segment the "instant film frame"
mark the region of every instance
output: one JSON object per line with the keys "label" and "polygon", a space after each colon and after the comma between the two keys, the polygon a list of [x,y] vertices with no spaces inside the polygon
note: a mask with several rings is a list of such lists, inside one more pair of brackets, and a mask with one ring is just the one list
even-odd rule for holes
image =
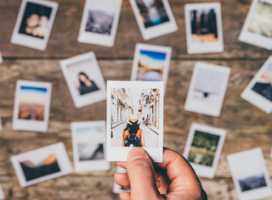
{"label": "instant film frame", "polygon": [[[183,156],[190,162],[191,165],[194,169],[197,175],[211,179],[214,178],[217,167],[220,157],[221,153],[224,143],[226,135],[226,130],[221,129],[203,125],[192,123],[190,131],[187,140]],[[219,136],[218,144],[217,145],[215,155],[212,162],[212,166],[209,166],[201,164],[197,164],[189,161],[188,159],[188,158],[192,144],[194,138],[196,133],[196,131],[202,132],[208,134]]]}
{"label": "instant film frame", "polygon": [[[158,102],[159,110],[158,108],[159,118],[158,122],[159,126],[158,138],[158,147],[143,147],[147,152],[154,162],[163,162],[163,118],[164,94],[164,82],[158,82],[126,81],[108,81],[107,84],[107,161],[127,161],[127,153],[134,147],[120,147],[112,146],[111,142],[112,134],[112,113],[111,106],[114,100],[111,91],[113,89],[119,88],[134,89],[159,89],[160,93],[158,99],[159,97],[159,104]],[[122,134],[122,129],[118,133]],[[139,117],[137,118],[141,121]],[[150,129],[145,129],[148,130]],[[152,133],[155,134],[157,133]],[[121,136],[120,139],[121,141]]]}
{"label": "instant film frame", "polygon": [[[31,131],[46,132],[48,129],[49,118],[50,110],[51,92],[52,88],[52,84],[47,82],[27,81],[22,80],[18,80],[16,85],[16,89],[14,105],[13,118],[13,122],[12,127],[14,130]],[[20,108],[20,104],[27,104],[24,102],[28,102],[27,98],[29,97],[29,90],[31,93],[31,103],[28,104],[32,105],[31,104],[35,105],[35,101],[36,102],[40,103],[42,100],[42,104],[44,108],[43,115],[43,120],[31,120],[27,117],[22,119],[21,120],[19,116]],[[27,108],[30,109],[37,109],[35,108]],[[23,106],[22,109],[24,109]],[[39,94],[42,93],[44,94]]]}
{"label": "instant film frame", "polygon": [[0,185],[0,199],[4,199],[5,197],[4,193],[2,189],[1,184]]}
{"label": "instant film frame", "polygon": [[[131,192],[131,190],[127,188],[124,188],[114,182],[113,191],[114,193],[119,194],[122,192]],[[115,173],[127,173],[127,170],[118,166],[117,167],[117,172]]]}
{"label": "instant film frame", "polygon": [[[11,157],[11,161],[20,185],[21,187],[25,187],[39,183],[45,181],[62,176],[68,174],[72,173],[73,170],[68,156],[65,147],[63,143],[61,142],[34,150],[14,156]],[[60,171],[47,175],[27,181],[22,166],[21,168],[20,162],[33,159],[33,157],[43,155],[50,155],[53,154],[56,156],[57,163],[59,167]]]}
{"label": "instant film frame", "polygon": [[[224,98],[227,87],[230,74],[231,70],[230,68],[201,62],[197,62],[194,69],[193,75],[191,81],[190,86],[185,105],[185,110],[194,112],[201,113],[217,117],[220,115]],[[200,72],[201,69],[217,72],[223,74],[224,74],[223,80],[220,80],[222,85],[221,90],[220,88],[219,94],[215,94],[218,96],[217,99],[217,104],[211,103],[208,104],[207,102],[198,100],[193,100],[194,98],[194,93],[196,90],[196,81],[198,80],[198,76]],[[200,76],[202,79],[201,75]]]}
{"label": "instant film frame", "polygon": [[260,2],[264,2],[272,5],[272,4],[271,0],[253,0],[248,14],[245,21],[244,25],[240,34],[239,39],[242,43],[243,42],[254,45],[270,50],[272,49],[272,38],[269,38],[262,35],[250,32],[248,30],[251,20],[254,14],[255,9],[259,1]]}
{"label": "instant film frame", "polygon": [[134,13],[139,27],[141,31],[142,35],[145,40],[147,40],[167,34],[173,32],[177,31],[178,29],[175,19],[170,6],[168,0],[162,0],[164,7],[169,18],[169,21],[161,24],[156,25],[152,27],[145,28],[141,15],[137,6],[136,0],[130,0],[130,3],[132,7]]}
{"label": "instant film frame", "polygon": [[241,97],[259,108],[268,114],[272,112],[272,101],[270,101],[261,95],[256,92],[252,90],[253,87],[257,81],[261,76],[269,65],[272,65],[272,56],[270,56],[257,73],[245,89],[241,95]]}
{"label": "instant film frame", "polygon": [[[39,50],[43,51],[44,49],[45,51],[48,42],[53,25],[57,11],[58,7],[58,3],[45,0],[23,0],[20,9],[12,36],[11,41],[11,43],[20,45]],[[31,3],[52,8],[52,10],[47,28],[43,39],[39,38],[35,38],[35,37],[19,33],[19,30],[25,13],[26,7],[28,2]]]}
{"label": "instant film frame", "polygon": [[[60,64],[67,83],[75,105],[78,108],[102,101],[106,99],[106,87],[104,79],[99,66],[96,59],[94,52],[91,52],[83,54],[64,60],[60,61]],[[89,92],[89,93],[82,95],[78,96],[74,85],[70,75],[67,68],[70,66],[80,63],[85,61],[91,61],[92,65],[90,67],[92,71],[96,70],[96,79],[100,86],[98,91]]]}
{"label": "instant film frame", "polygon": [[[227,158],[235,188],[237,193],[240,200],[248,200],[261,199],[272,196],[272,191],[270,178],[267,169],[261,148],[256,148],[254,149],[228,155]],[[250,176],[256,178],[253,176],[258,176],[260,171],[262,172],[262,178],[265,182],[266,186],[263,185],[262,187],[254,188],[251,189],[247,188],[247,189],[243,191],[241,184],[238,182],[246,178],[250,178]],[[241,171],[243,171],[244,177],[241,177]],[[242,169],[237,169],[238,166],[241,167],[242,164]],[[246,165],[245,163],[250,164],[250,165]],[[255,165],[253,167],[252,164],[253,164]]]}
{"label": "instant film frame", "polygon": [[[140,51],[152,52],[157,53],[165,53],[166,55],[164,60],[162,80],[160,81],[163,81],[165,86],[164,89],[166,90],[164,90],[166,93],[168,75],[171,57],[172,49],[171,47],[162,46],[143,44],[137,44],[135,50],[133,65],[131,77],[131,81],[137,81],[137,71],[139,67],[140,55],[141,54]],[[156,62],[157,58],[154,58],[155,61],[153,62]],[[150,62],[149,60],[148,62]]]}
{"label": "instant film frame", "polygon": [[[96,171],[109,170],[111,166],[110,165],[110,161],[109,163],[106,159],[106,141],[105,143],[106,135],[106,121],[102,120],[103,121],[99,121],[79,122],[75,122],[71,124],[72,134],[73,150],[74,164],[76,173],[77,172]],[[92,134],[93,141],[100,142],[98,143],[103,143],[104,153],[104,159],[94,160],[80,160],[78,144],[78,138],[77,134],[79,134],[76,129],[95,129],[96,127],[100,127],[102,132],[98,132],[94,133],[91,130],[90,134]]]}
{"label": "instant film frame", "polygon": [[[186,4],[185,6],[185,10],[186,30],[187,48],[187,52],[190,54],[204,53],[208,53],[223,52],[224,50],[224,42],[223,35],[222,22],[221,7],[221,3],[198,3],[196,4]],[[192,40],[192,35],[191,14],[190,12],[195,9],[213,9],[215,10],[216,20],[216,25],[218,37],[218,41],[217,42],[213,42],[193,43]]]}
{"label": "instant film frame", "polygon": [[[119,20],[120,12],[121,12],[122,0],[86,0],[82,19],[78,39],[79,42],[107,46],[112,47],[114,44],[116,34]],[[107,35],[99,33],[89,32],[85,30],[86,28],[88,17],[90,10],[90,9],[94,3],[99,3],[97,2],[101,3],[101,6],[106,7],[112,7],[113,3],[115,6],[113,20],[111,28],[111,32],[110,35]]]}

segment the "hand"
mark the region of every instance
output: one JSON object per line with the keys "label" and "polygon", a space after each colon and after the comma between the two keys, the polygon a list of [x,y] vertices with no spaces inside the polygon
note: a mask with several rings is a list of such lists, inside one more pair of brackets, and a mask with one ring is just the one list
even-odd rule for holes
{"label": "hand", "polygon": [[192,200],[208,200],[205,192],[202,188],[201,184],[190,165],[180,154],[169,149],[164,149],[163,156],[163,163],[153,163],[145,151],[141,148],[133,148],[128,155],[127,162],[116,162],[118,166],[127,169],[127,174],[121,173],[115,174],[114,179],[117,184],[126,188],[131,188],[131,193],[123,192],[119,195],[121,200]]}

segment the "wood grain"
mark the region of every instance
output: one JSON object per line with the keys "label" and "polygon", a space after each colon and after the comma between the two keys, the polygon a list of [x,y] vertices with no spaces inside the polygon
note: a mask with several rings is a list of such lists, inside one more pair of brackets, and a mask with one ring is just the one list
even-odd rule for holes
{"label": "wood grain", "polygon": [[[18,60],[6,60],[0,67],[0,107],[3,129],[0,133],[0,182],[3,187],[7,199],[20,200],[30,199],[35,200],[42,200],[51,199],[56,200],[65,199],[69,200],[76,199],[106,199],[119,199],[118,195],[112,193],[113,179],[116,167],[113,162],[111,171],[79,174],[75,173],[25,188],[20,188],[14,171],[10,161],[11,156],[58,142],[64,142],[71,161],[73,161],[70,123],[74,121],[106,120],[106,101],[91,105],[80,109],[76,109],[73,102],[59,64],[59,60]],[[234,187],[226,158],[228,154],[258,147],[262,148],[269,173],[272,174],[272,161],[269,156],[272,142],[272,116],[265,113],[242,99],[240,94],[265,60],[255,61],[208,61],[211,63],[230,67],[232,70],[221,115],[217,118],[185,111],[184,106],[194,66],[196,62],[194,59],[185,61],[172,61],[171,63],[165,101],[164,118],[164,146],[174,149],[182,154],[184,149],[190,126],[194,122],[222,128],[228,131],[225,143],[217,170],[215,179],[200,179],[211,200],[226,199],[237,199],[237,195]],[[11,127],[15,86],[18,79],[52,82],[53,86],[50,116],[49,131],[44,133],[13,131]],[[98,60],[105,80],[130,80],[132,60]]]}

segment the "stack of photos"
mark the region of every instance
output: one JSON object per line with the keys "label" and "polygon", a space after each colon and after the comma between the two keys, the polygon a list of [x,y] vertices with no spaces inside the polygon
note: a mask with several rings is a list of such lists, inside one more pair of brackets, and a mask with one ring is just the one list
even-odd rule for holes
{"label": "stack of photos", "polygon": [[3,63],[3,60],[1,52],[0,53],[0,64]]}
{"label": "stack of photos", "polygon": [[272,20],[271,16],[272,8],[272,4],[271,0],[253,0],[250,10],[247,16],[246,20],[239,38],[240,41],[261,47],[270,50],[272,49]]}
{"label": "stack of photos", "polygon": [[201,62],[197,62],[194,71],[186,101],[185,110],[190,111],[196,112],[218,117],[220,114],[227,86],[230,73],[230,68],[210,64]]}
{"label": "stack of photos", "polygon": [[94,44],[108,46],[113,46],[117,29],[122,2],[122,0],[86,0],[84,11],[81,24],[80,31],[78,39],[79,42]]}
{"label": "stack of photos", "polygon": [[76,122],[71,124],[72,134],[73,148],[74,162],[75,170],[76,172],[104,170],[110,170],[110,162],[107,161],[105,155],[105,141],[106,131],[105,129],[106,125],[106,121],[93,121],[91,122]]}
{"label": "stack of photos", "polygon": [[136,18],[138,24],[142,33],[144,39],[147,40],[166,34],[177,31],[178,29],[176,22],[171,10],[168,0],[130,0],[131,5]]}
{"label": "stack of photos", "polygon": [[[114,182],[113,191],[114,193],[119,194],[122,192],[131,192],[131,189],[129,188],[125,188],[119,185]],[[117,169],[116,173],[127,173],[127,170],[118,166],[117,165]]]}
{"label": "stack of photos", "polygon": [[136,46],[133,65],[132,73],[131,77],[131,81],[164,81],[165,86],[164,89],[166,90],[168,74],[171,56],[172,49],[171,47],[167,47],[151,45],[141,44],[137,44]]}
{"label": "stack of photos", "polygon": [[48,180],[62,176],[67,174],[72,173],[73,170],[68,157],[65,147],[63,143],[59,143],[51,145],[21,154],[11,157],[12,164],[16,173],[19,183],[21,187],[25,187],[39,183]]}
{"label": "stack of photos", "polygon": [[2,189],[1,184],[0,185],[0,199],[4,199],[5,198],[4,193]]}
{"label": "stack of photos", "polygon": [[187,50],[189,54],[204,53],[223,52],[224,48],[223,35],[222,24],[221,7],[221,3],[202,3],[198,4],[186,4],[185,7],[186,30],[187,40]]}
{"label": "stack of photos", "polygon": [[272,112],[272,56],[270,56],[246,88],[243,92],[241,96],[243,98],[251,103],[264,111],[269,114]]}
{"label": "stack of photos", "polygon": [[184,157],[188,160],[194,169],[197,175],[211,179],[214,178],[217,167],[223,146],[226,135],[226,130],[215,128],[194,123],[191,127],[189,135],[187,140],[185,149],[184,153]]}
{"label": "stack of photos", "polygon": [[240,200],[246,200],[261,199],[269,197],[271,198],[272,194],[272,191],[270,179],[265,163],[262,151],[259,147],[255,149],[249,150],[229,155],[227,157],[231,172],[233,181]]}
{"label": "stack of photos", "polygon": [[106,87],[104,79],[99,66],[97,62],[95,54],[93,52],[89,52],[84,54],[67,59],[60,62],[61,66],[63,72],[71,94],[74,102],[75,106],[79,108],[88,105],[101,101],[106,100]]}
{"label": "stack of photos", "polygon": [[20,9],[12,36],[11,41],[12,43],[32,48],[40,50],[45,50],[48,42],[51,31],[58,7],[58,3],[53,2],[49,1],[33,0],[23,0]]}
{"label": "stack of photos", "polygon": [[127,155],[131,148],[136,147],[141,147],[145,149],[154,162],[162,162],[163,158],[163,117],[164,83],[160,81],[155,82],[131,81],[108,81],[107,86],[107,159],[110,161],[127,161]]}
{"label": "stack of photos", "polygon": [[45,132],[48,130],[49,115],[51,96],[51,91],[52,85],[51,83],[31,81],[27,81],[17,80],[16,90],[13,117],[13,129],[16,130],[34,131]]}

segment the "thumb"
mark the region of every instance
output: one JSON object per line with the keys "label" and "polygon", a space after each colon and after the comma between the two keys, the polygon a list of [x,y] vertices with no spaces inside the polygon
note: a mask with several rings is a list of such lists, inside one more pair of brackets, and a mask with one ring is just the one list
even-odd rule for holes
{"label": "thumb", "polygon": [[160,195],[156,185],[155,175],[155,171],[151,160],[145,151],[141,148],[134,148],[128,153],[127,162],[127,173],[130,181],[131,191],[131,200],[148,200],[153,199],[151,200],[161,199],[161,195]]}

